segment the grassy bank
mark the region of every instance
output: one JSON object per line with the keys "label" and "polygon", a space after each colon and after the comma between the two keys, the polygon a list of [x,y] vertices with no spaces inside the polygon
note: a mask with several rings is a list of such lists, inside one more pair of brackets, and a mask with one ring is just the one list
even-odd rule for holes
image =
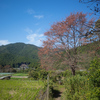
{"label": "grassy bank", "polygon": [[26,73],[14,73],[13,76],[28,76],[28,74]]}
{"label": "grassy bank", "polygon": [[0,100],[34,100],[34,99],[37,95],[40,90],[40,89],[44,87],[44,83],[41,81],[37,81],[25,79],[12,79],[10,80],[0,80]]}

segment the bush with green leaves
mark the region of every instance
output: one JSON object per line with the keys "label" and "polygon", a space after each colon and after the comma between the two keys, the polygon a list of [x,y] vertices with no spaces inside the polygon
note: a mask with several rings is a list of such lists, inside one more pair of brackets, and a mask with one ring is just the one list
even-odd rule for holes
{"label": "bush with green leaves", "polygon": [[47,78],[48,72],[44,70],[36,71],[38,70],[31,70],[29,73],[29,78],[31,78],[36,79],[34,80],[41,79],[46,80]]}
{"label": "bush with green leaves", "polygon": [[100,87],[100,58],[96,59],[98,58],[95,59],[92,61],[91,62],[89,70],[89,78],[94,86],[96,87]]}
{"label": "bush with green leaves", "polygon": [[65,97],[65,100],[97,100],[99,99],[95,96],[94,95],[92,91],[94,87],[90,86],[88,77],[86,76],[74,75],[76,76],[71,76],[66,78],[65,84],[65,88],[66,90],[64,94],[65,95],[64,99]]}
{"label": "bush with green leaves", "polygon": [[93,61],[91,61],[89,70],[88,71],[88,72],[85,71],[81,72],[77,71],[75,76],[70,76],[66,77],[65,84],[65,89],[66,89],[65,93],[65,97],[66,99],[64,100],[100,100],[100,58],[98,58],[94,59]]}
{"label": "bush with green leaves", "polygon": [[47,78],[48,72],[44,70],[40,70],[39,73],[40,79],[42,79],[46,80]]}
{"label": "bush with green leaves", "polygon": [[76,73],[76,75],[84,76],[88,75],[88,72],[87,71],[83,71],[77,70]]}
{"label": "bush with green leaves", "polygon": [[67,77],[72,75],[70,74],[72,74],[70,70],[67,70],[63,72],[63,77]]}
{"label": "bush with green leaves", "polygon": [[89,70],[89,76],[88,74],[90,84],[93,85],[94,88],[92,92],[93,92],[94,96],[98,97],[99,99],[100,97],[100,58],[96,58],[92,61],[91,62]]}
{"label": "bush with green leaves", "polygon": [[33,70],[29,72],[29,78],[33,78],[35,80],[39,79],[39,73],[36,71]]}

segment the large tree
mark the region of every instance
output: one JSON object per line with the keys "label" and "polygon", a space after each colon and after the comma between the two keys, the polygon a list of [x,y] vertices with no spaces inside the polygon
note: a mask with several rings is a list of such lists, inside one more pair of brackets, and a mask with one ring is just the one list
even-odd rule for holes
{"label": "large tree", "polygon": [[75,75],[75,71],[77,67],[77,63],[81,61],[83,57],[79,56],[80,49],[78,48],[76,48],[85,44],[90,43],[89,38],[87,38],[87,39],[83,36],[90,31],[94,21],[93,19],[87,19],[87,14],[83,14],[82,12],[78,12],[76,13],[71,13],[70,16],[66,17],[66,19],[58,22],[54,23],[48,31],[43,34],[46,36],[46,40],[43,41],[43,46],[40,50],[39,52],[39,56],[41,61],[41,65],[42,67],[46,66],[48,68],[52,66],[52,68],[55,64],[56,66],[60,64],[66,64],[66,66],[69,66],[71,70],[73,75]]}

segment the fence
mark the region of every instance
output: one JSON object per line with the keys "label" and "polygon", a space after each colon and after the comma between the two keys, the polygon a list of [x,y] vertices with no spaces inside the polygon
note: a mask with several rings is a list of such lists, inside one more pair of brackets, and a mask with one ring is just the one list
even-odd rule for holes
{"label": "fence", "polygon": [[44,92],[44,90],[40,90],[38,94],[35,99],[36,100],[47,100],[47,88]]}
{"label": "fence", "polygon": [[47,85],[46,89],[43,90],[43,89],[39,91],[39,92],[36,98],[34,99],[37,100],[49,100],[49,74],[47,77]]}

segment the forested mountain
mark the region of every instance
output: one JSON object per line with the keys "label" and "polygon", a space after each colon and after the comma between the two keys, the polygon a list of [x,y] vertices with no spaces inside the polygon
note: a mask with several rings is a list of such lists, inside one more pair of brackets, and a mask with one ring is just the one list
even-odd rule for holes
{"label": "forested mountain", "polygon": [[32,66],[33,63],[36,64],[39,62],[38,55],[38,47],[34,45],[21,43],[15,43],[13,44],[9,44],[4,46],[0,46],[0,65],[4,66],[7,65],[11,65],[13,67],[19,67],[22,63],[29,64],[31,63]]}
{"label": "forested mountain", "polygon": [[[20,43],[16,43],[12,44],[9,44],[4,46],[0,46],[0,64],[1,66],[10,65],[12,67],[18,67],[22,64],[28,64],[30,68],[31,67],[38,67],[39,65],[38,50],[39,47],[35,46],[35,45]],[[100,57],[100,42],[98,41],[90,44],[89,44],[79,47],[78,48],[80,52],[80,54],[78,54],[84,58],[84,60],[82,60],[82,62],[78,64],[80,68],[80,66],[83,67],[81,66],[86,67],[88,67],[89,64],[92,59],[96,56]],[[56,64],[54,67],[56,69],[66,69],[67,67],[66,65],[62,65],[56,68]],[[73,50],[69,50],[72,52],[73,52]],[[58,63],[60,63],[59,61]]]}

